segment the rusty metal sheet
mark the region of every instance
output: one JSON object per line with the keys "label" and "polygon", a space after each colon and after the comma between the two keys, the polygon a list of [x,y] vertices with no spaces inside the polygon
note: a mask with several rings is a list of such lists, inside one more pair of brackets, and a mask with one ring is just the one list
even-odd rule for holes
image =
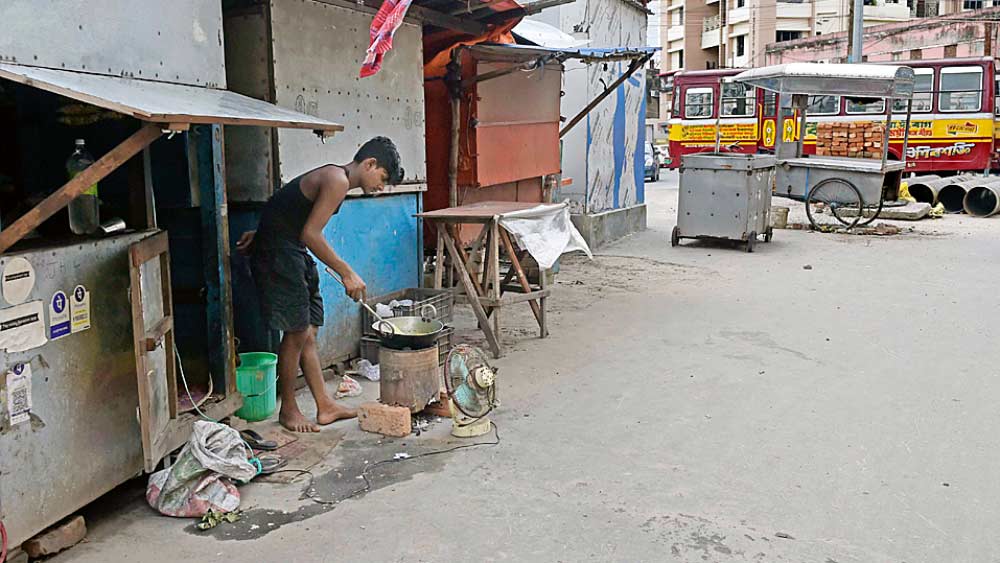
{"label": "rusty metal sheet", "polygon": [[393,37],[394,48],[385,58],[382,70],[373,77],[359,79],[359,70],[369,43],[369,32],[372,16],[362,11],[311,1],[280,1],[271,3],[271,28],[273,47],[274,102],[280,106],[346,124],[346,130],[322,144],[315,136],[303,131],[277,131],[280,181],[284,183],[313,168],[333,162],[344,163],[350,160],[361,145],[374,136],[382,135],[390,137],[398,147],[405,172],[404,183],[426,183],[426,166],[422,30],[420,26],[404,22]]}
{"label": "rusty metal sheet", "polygon": [[4,0],[0,5],[0,19],[3,23],[3,31],[0,35],[0,61],[52,68],[221,88],[226,86],[222,42],[222,3],[202,0],[128,0],[89,0],[85,2],[60,0]]}
{"label": "rusty metal sheet", "polygon": [[128,247],[149,234],[137,233],[72,245],[0,255],[0,270],[16,256],[25,257],[36,270],[36,283],[28,299],[44,301],[47,308],[58,290],[70,296],[77,285],[84,285],[90,292],[91,328],[57,338],[37,349],[0,356],[0,373],[6,373],[16,363],[29,362],[32,368],[33,404],[31,421],[11,428],[6,424],[6,408],[0,408],[0,473],[2,477],[2,517],[13,545],[17,545],[123,482],[143,472],[142,448],[137,413],[138,400],[129,298]]}
{"label": "rusty metal sheet", "polygon": [[4,78],[147,121],[171,123],[211,123],[301,128],[312,130],[335,131],[343,130],[342,126],[334,122],[278,107],[272,104],[224,90],[107,76],[11,64],[0,64],[0,78]]}
{"label": "rusty metal sheet", "polygon": [[[231,91],[265,101],[272,101],[269,55],[270,44],[264,5],[255,10],[226,16],[224,23],[226,43],[227,80]],[[262,202],[268,199],[275,185],[273,154],[275,135],[274,129],[245,126],[229,126],[224,129],[225,139],[227,199],[231,202]]]}
{"label": "rusty metal sheet", "polygon": [[[529,72],[519,71],[477,84],[476,123],[476,151],[477,181],[480,186],[490,186],[558,173],[560,169],[559,136],[562,69],[560,65],[549,65]],[[505,64],[481,63],[477,65],[477,75],[505,68]]]}

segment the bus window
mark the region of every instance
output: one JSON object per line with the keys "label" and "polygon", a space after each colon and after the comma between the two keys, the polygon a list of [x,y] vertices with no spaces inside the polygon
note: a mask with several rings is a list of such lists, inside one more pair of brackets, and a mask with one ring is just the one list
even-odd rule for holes
{"label": "bus window", "polygon": [[737,83],[723,83],[721,86],[721,115],[729,117],[748,117],[755,115],[755,107],[756,93],[754,88]]}
{"label": "bus window", "polygon": [[863,98],[855,99],[847,98],[846,111],[849,114],[877,114],[884,113],[885,109],[885,99],[871,99]]}
{"label": "bus window", "polygon": [[1000,75],[995,75],[995,91],[994,106],[994,111],[996,115],[1000,115]]}
{"label": "bus window", "polygon": [[[915,76],[914,90],[912,108],[912,113],[928,113],[932,111],[933,105],[933,91],[934,69],[930,68],[919,68],[914,70]],[[906,112],[907,100],[903,100],[895,100],[893,106],[893,112]]]}
{"label": "bus window", "polygon": [[983,71],[981,67],[969,66],[971,67],[960,67],[942,68],[941,72],[939,100],[939,109],[943,112],[957,112],[964,111],[975,112],[981,109],[981,98],[983,87]]}
{"label": "bus window", "polygon": [[840,113],[840,97],[832,95],[817,95],[813,96],[809,96],[807,111],[807,115],[834,115]]}
{"label": "bus window", "polygon": [[704,88],[690,88],[685,93],[685,118],[707,118],[712,117],[713,111],[713,89],[709,87]]}
{"label": "bus window", "polygon": [[774,91],[766,90],[765,89],[763,99],[763,112],[765,116],[771,116],[775,115],[776,107],[776,101],[777,95]]}

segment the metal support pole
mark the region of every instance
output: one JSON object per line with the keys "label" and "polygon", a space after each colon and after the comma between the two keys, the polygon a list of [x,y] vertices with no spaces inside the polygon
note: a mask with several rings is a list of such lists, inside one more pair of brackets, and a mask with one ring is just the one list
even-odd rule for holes
{"label": "metal support pole", "polygon": [[903,147],[901,153],[901,159],[904,164],[904,173],[907,160],[907,158],[909,131],[911,121],[912,103],[913,101],[911,97],[907,102],[907,109],[904,132],[903,143]]}
{"label": "metal support pole", "polygon": [[853,0],[851,15],[852,29],[849,60],[850,63],[858,63],[862,62],[863,23],[864,5],[862,0]]}
{"label": "metal support pole", "polygon": [[886,104],[886,119],[883,137],[882,154],[881,165],[883,172],[885,169],[889,150],[890,132],[892,121],[892,98],[885,98],[884,101]]}

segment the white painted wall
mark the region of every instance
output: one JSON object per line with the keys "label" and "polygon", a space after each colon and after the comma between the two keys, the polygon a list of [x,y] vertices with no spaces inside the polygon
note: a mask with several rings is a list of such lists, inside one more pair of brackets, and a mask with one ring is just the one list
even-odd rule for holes
{"label": "white painted wall", "polygon": [[[645,74],[639,71],[616,92],[608,97],[563,139],[563,176],[572,178],[573,185],[561,189],[561,199],[569,201],[573,212],[597,213],[617,208],[633,206],[644,201],[642,173],[636,174],[636,152],[641,166],[642,141],[645,137]],[[551,9],[532,18],[554,25],[577,38],[590,40],[586,47],[643,47],[647,45],[647,14],[640,7],[622,0],[579,0],[575,3]],[[621,75],[628,64],[622,62],[588,65],[568,61],[564,78],[562,114],[567,117],[575,115]]]}

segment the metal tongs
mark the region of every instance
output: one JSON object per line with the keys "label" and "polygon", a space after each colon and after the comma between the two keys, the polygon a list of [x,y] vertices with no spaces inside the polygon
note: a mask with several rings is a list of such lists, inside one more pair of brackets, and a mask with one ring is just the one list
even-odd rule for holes
{"label": "metal tongs", "polygon": [[[384,333],[391,335],[395,333],[395,327],[391,323],[387,321],[378,314],[375,309],[368,305],[364,300],[360,300],[361,305],[371,313],[377,321],[376,329]],[[328,266],[324,270],[347,290],[346,286],[338,274]]]}

